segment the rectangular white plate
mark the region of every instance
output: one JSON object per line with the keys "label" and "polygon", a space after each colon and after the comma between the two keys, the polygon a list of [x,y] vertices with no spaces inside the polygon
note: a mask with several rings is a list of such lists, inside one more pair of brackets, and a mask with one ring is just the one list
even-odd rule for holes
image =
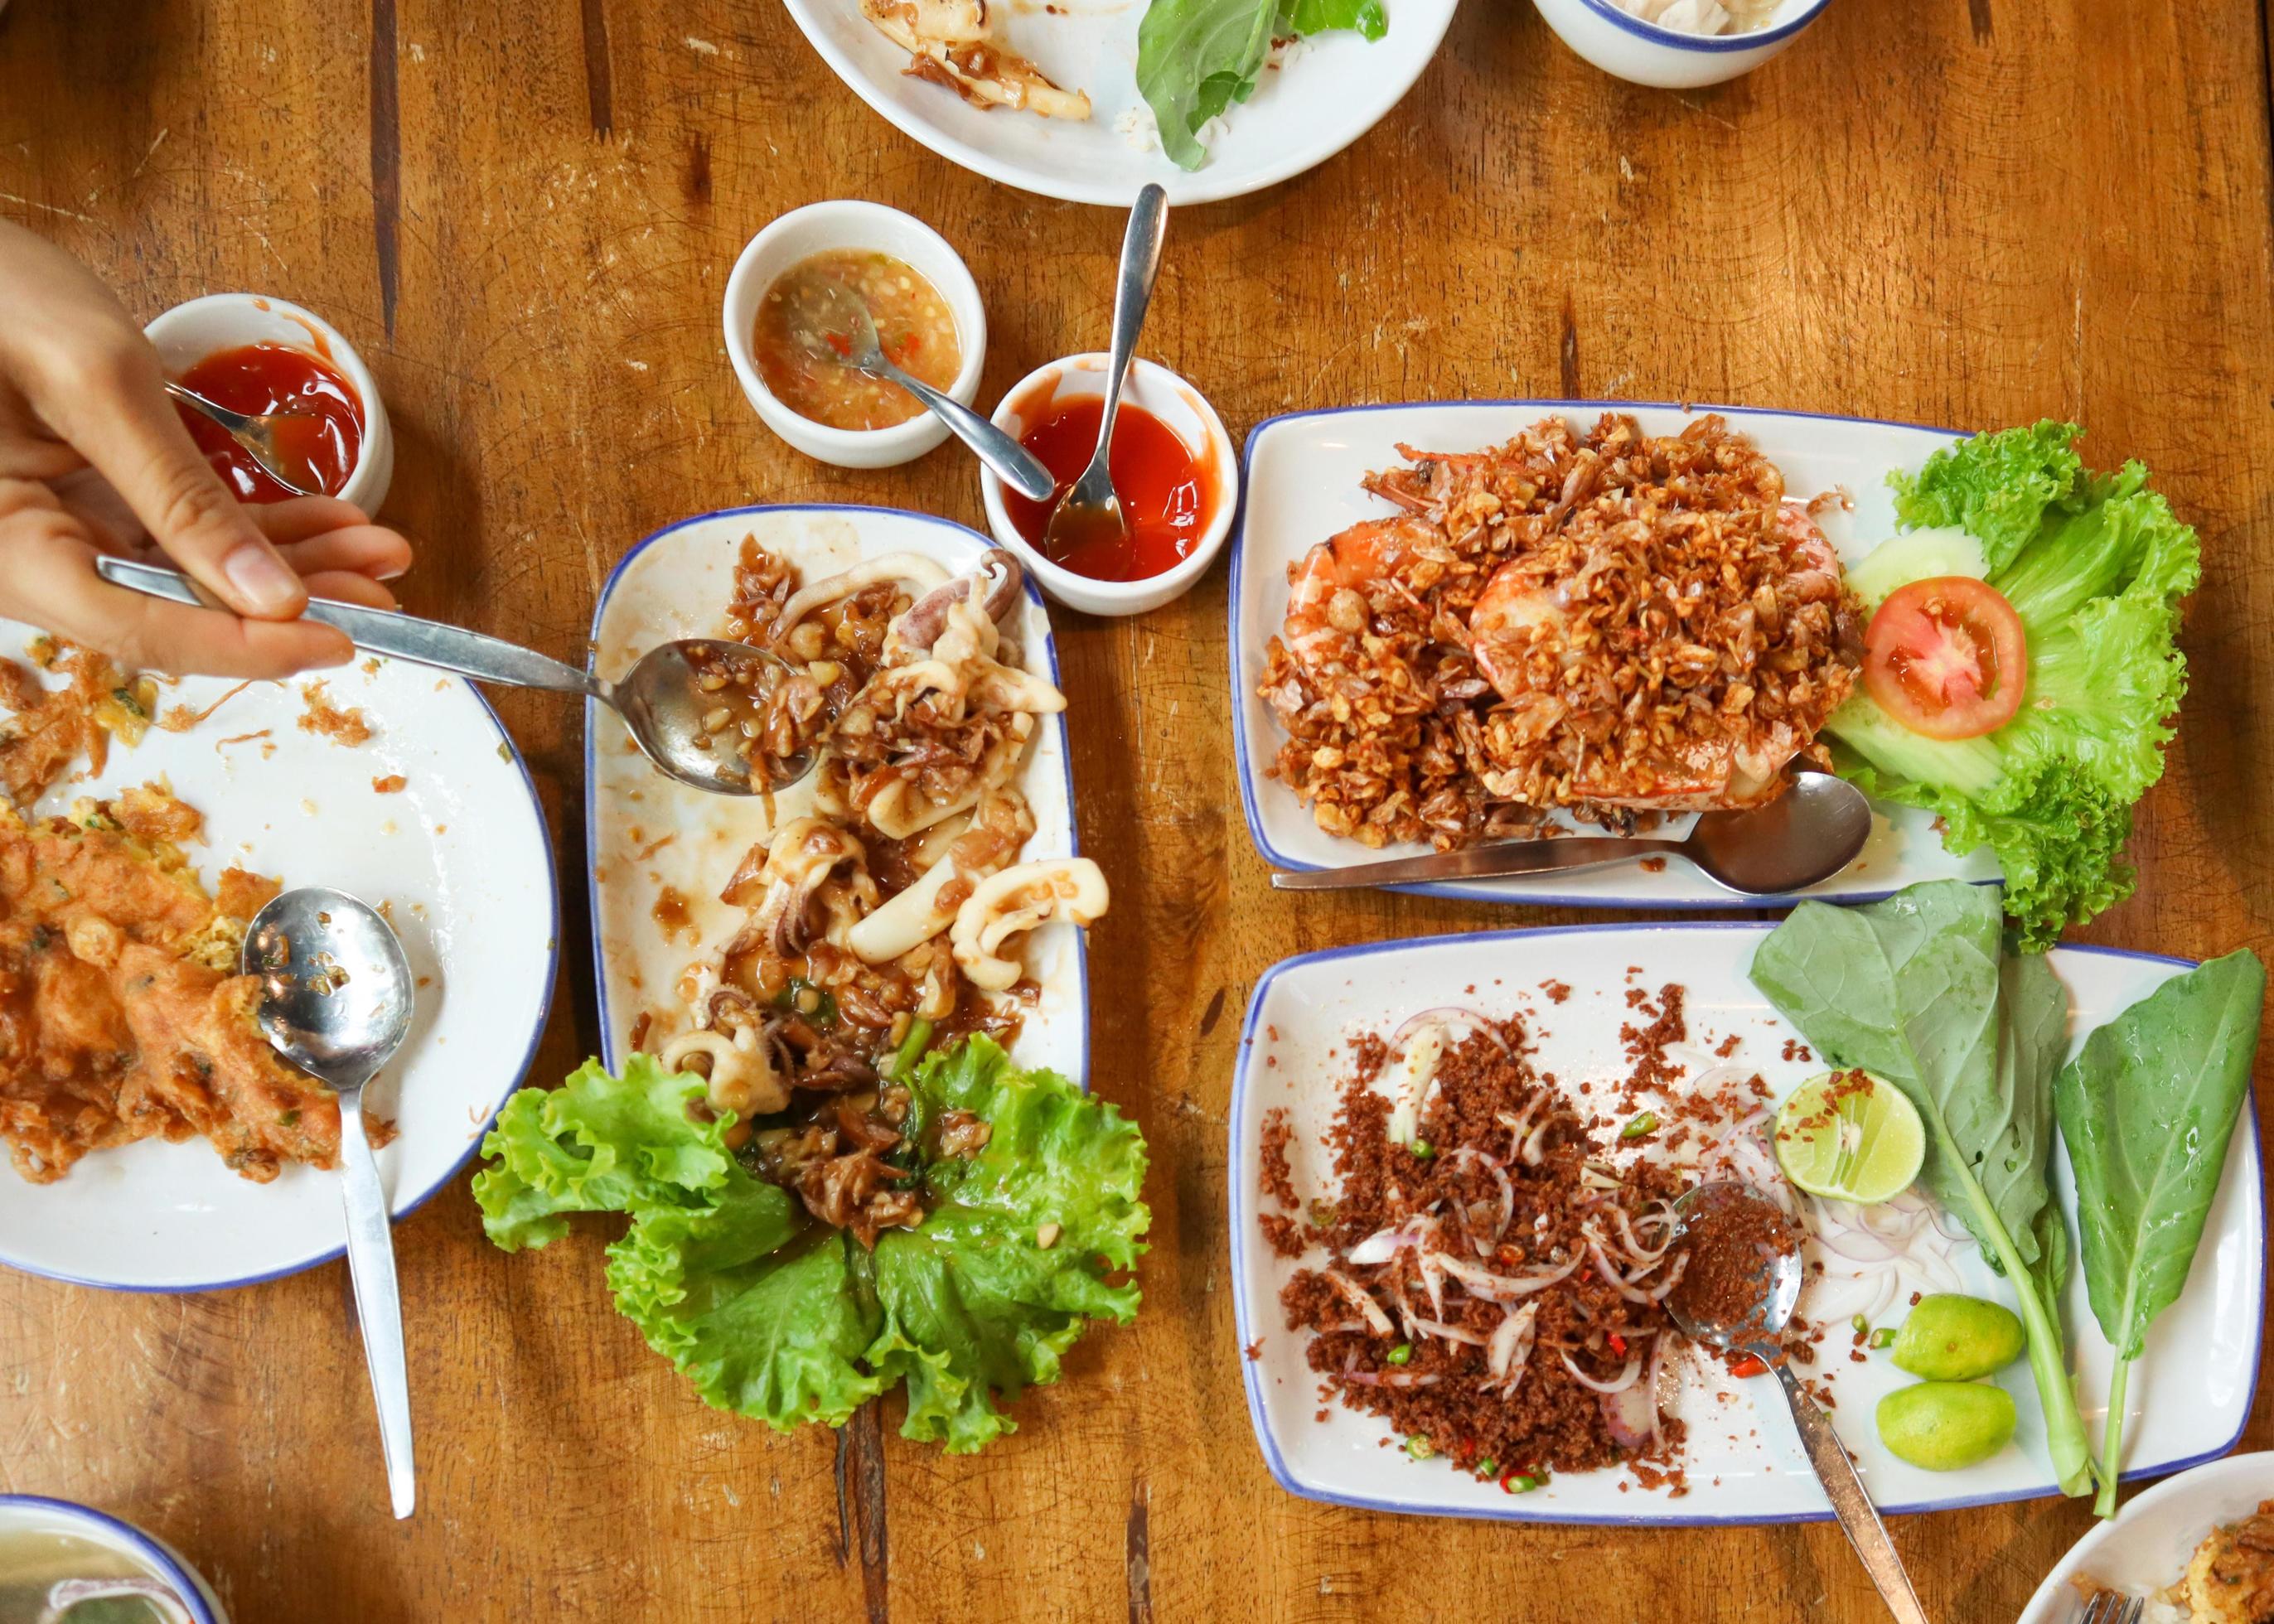
{"label": "rectangular white plate", "polygon": [[[771,832],[763,799],[712,795],[676,784],[647,763],[613,710],[586,705],[586,810],[603,1053],[611,1069],[621,1067],[629,1029],[643,1010],[654,1012],[659,1034],[681,1029],[683,1014],[673,988],[689,964],[713,960],[746,917],[717,896],[747,850]],[[935,560],[953,574],[968,569],[991,544],[960,525],[919,513],[850,506],[806,505],[736,508],[689,519],[650,536],[620,560],[603,590],[593,620],[594,671],[617,680],[640,655],[661,642],[721,634],[740,545],[745,536],[799,568],[809,583],[870,556],[905,552]],[[1088,1071],[1086,953],[1080,930],[1058,921],[1033,933],[1025,950],[1028,972],[1042,989],[1012,1049],[1021,1066],[1050,1068],[1085,1086]],[[1022,854],[1030,858],[1074,854],[1073,792],[1063,716],[1042,716],[1021,779],[1036,827]],[[1028,669],[1057,683],[1060,677],[1043,601],[1029,582],[1019,633]],[[667,938],[652,914],[665,885],[684,896],[694,937]],[[801,816],[810,804],[810,788],[800,785],[774,798],[781,819]]]}
{"label": "rectangular white plate", "polygon": [[[1534,422],[1561,414],[1584,430],[1604,410],[1631,412],[1647,433],[1673,434],[1709,410],[1724,414],[1784,472],[1788,491],[1802,500],[1840,486],[1854,498],[1854,512],[1822,515],[1826,538],[1851,562],[1894,533],[1895,518],[1886,474],[1919,466],[1932,451],[1962,437],[1912,425],[1735,408],[1687,408],[1623,402],[1526,401],[1367,406],[1287,415],[1260,423],[1249,434],[1243,458],[1244,506],[1231,559],[1230,647],[1237,769],[1249,830],[1262,856],[1283,869],[1328,868],[1424,852],[1419,845],[1372,849],[1323,833],[1286,785],[1263,775],[1286,735],[1257,691],[1268,642],[1281,630],[1288,598],[1287,569],[1314,545],[1357,522],[1394,510],[1359,488],[1364,474],[1400,465],[1399,442],[1427,450],[1470,451],[1502,443]],[[1558,875],[1427,883],[1409,888],[1425,893],[1526,905],[1681,909],[1732,906],[1733,897],[1679,861],[1653,875],[1633,864]],[[1802,895],[1843,902],[1877,898],[1916,881],[1951,877],[1994,882],[1999,871],[1987,851],[1958,860],[1944,851],[1929,813],[1875,805],[1874,831],[1862,855],[1847,870]],[[1760,906],[1789,906],[1797,896],[1760,899]]]}
{"label": "rectangular white plate", "polygon": [[[1329,1190],[1332,1170],[1318,1147],[1350,1064],[1344,1040],[1359,1031],[1388,1032],[1424,1008],[1460,1004],[1493,1015],[1522,1011],[1540,1045],[1533,1064],[1570,1086],[1626,1075],[1617,1028],[1628,1017],[1624,989],[1682,983],[1693,1046],[1736,1034],[1743,1040],[1729,1064],[1758,1071],[1780,1097],[1823,1066],[1780,1057],[1789,1033],[1745,974],[1766,924],[1674,923],[1487,933],[1335,950],[1286,959],[1266,973],[1249,1005],[1231,1105],[1231,1231],[1238,1338],[1260,1356],[1242,1362],[1252,1419],[1268,1465],[1283,1487],[1309,1499],[1382,1510],[1554,1522],[1684,1525],[1819,1520],[1831,1515],[1781,1405],[1762,1382],[1722,1382],[1736,1397],[1719,1403],[1693,1358],[1673,1410],[1690,1424],[1686,1497],[1644,1490],[1620,1470],[1558,1475],[1540,1491],[1512,1497],[1435,1461],[1416,1463],[1382,1445],[1387,1425],[1322,1398],[1304,1355],[1307,1335],[1287,1330],[1277,1297],[1296,1267],[1263,1244],[1256,1227],[1261,1121],[1268,1109],[1285,1108],[1296,1133],[1290,1152],[1298,1192],[1306,1200]],[[2153,1326],[2131,1380],[2124,1477],[2163,1475],[2231,1450],[2240,1438],[2255,1391],[2264,1298],[2264,1212],[2255,1108],[2248,1102],[2186,1290]],[[2014,1442],[1990,1461],[1958,1473],[1928,1473],[1889,1456],[1875,1437],[1871,1410],[1881,1395],[1909,1381],[1883,1355],[1849,1364],[1843,1326],[1832,1327],[1814,1372],[1834,1380],[1835,1425],[1875,1501],[1888,1514],[1962,1507],[2054,1493],[2037,1395],[2024,1359],[1995,1379],[2014,1396],[2021,1423]],[[2072,996],[2072,1044],[2185,967],[2182,960],[2090,948],[2059,948],[2051,960]],[[2111,1359],[2074,1270],[2063,1303],[2065,1333],[2087,1428],[2097,1447]],[[1968,1242],[1954,1253],[1968,1292],[2012,1304],[2013,1294]],[[2055,1155],[2055,1184],[2074,1241],[2075,1196],[2065,1154]],[[1559,1005],[1537,991],[1550,978],[1573,989]]]}

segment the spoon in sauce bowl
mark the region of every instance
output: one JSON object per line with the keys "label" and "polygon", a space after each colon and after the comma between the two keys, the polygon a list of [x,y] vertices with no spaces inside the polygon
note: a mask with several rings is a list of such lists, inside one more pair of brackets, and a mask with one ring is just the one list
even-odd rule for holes
{"label": "spoon in sauce bowl", "polygon": [[[1803,1255],[1790,1222],[1766,1195],[1740,1180],[1702,1183],[1675,1203],[1677,1243],[1689,1245],[1688,1275],[1667,1299],[1668,1311],[1683,1335],[1702,1349],[1748,1357],[1776,1377],[1806,1454],[1845,1533],[1897,1624],[1929,1624],[1899,1556],[1841,1440],[1822,1409],[1801,1387],[1778,1340],[1796,1305],[1803,1282]],[[1793,1242],[1788,1248],[1773,1244],[1771,1237],[1781,1231]]]}
{"label": "spoon in sauce bowl", "polygon": [[296,496],[327,495],[318,467],[318,457],[312,441],[324,432],[324,419],[313,411],[297,410],[252,415],[232,410],[168,379],[162,385],[169,396],[216,424],[277,484]]}
{"label": "spoon in sauce bowl", "polygon": [[1158,273],[1167,212],[1166,191],[1158,183],[1148,183],[1139,193],[1126,229],[1118,269],[1103,405],[1096,447],[1086,469],[1052,513],[1042,551],[1055,560],[1103,544],[1127,543],[1128,529],[1111,477],[1111,451],[1121,395]]}
{"label": "spoon in sauce bowl", "polygon": [[873,316],[859,295],[839,281],[825,281],[804,289],[804,300],[791,317],[790,337],[814,360],[839,365],[899,387],[943,421],[1005,485],[1035,500],[1046,500],[1056,489],[1055,479],[1044,466],[1013,438],[949,395],[905,372],[885,357]]}
{"label": "spoon in sauce bowl", "polygon": [[[799,668],[769,650],[730,640],[690,639],[664,643],[649,650],[615,683],[497,637],[410,616],[323,599],[311,599],[304,618],[343,630],[360,649],[491,683],[576,695],[607,706],[618,713],[638,748],[659,770],[682,784],[716,794],[750,795],[781,790],[806,777],[818,758],[819,725],[809,732],[776,722],[777,701],[792,684],[811,681]],[[95,565],[104,580],[148,595],[194,605],[206,601],[187,576],[169,568],[105,555]]]}

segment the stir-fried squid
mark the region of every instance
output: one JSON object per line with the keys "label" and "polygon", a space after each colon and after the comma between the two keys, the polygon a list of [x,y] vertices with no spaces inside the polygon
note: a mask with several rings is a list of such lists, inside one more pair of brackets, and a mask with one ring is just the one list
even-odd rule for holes
{"label": "stir-fried squid", "polygon": [[1016,560],[998,549],[962,576],[915,554],[885,555],[809,583],[750,540],[744,543],[727,630],[789,661],[822,709],[810,809],[782,822],[747,853],[719,893],[745,920],[720,953],[689,966],[678,984],[685,1029],[651,1044],[666,1063],[705,1074],[710,1109],[736,1116],[727,1140],[824,1218],[872,1241],[879,1228],[921,1222],[922,1207],[889,1172],[894,1146],[953,1127],[911,1120],[909,1092],[896,1082],[930,1049],[976,1031],[1008,1042],[1033,992],[1021,957],[1028,932],[1054,919],[1088,925],[1109,903],[1103,874],[1087,859],[1020,860],[1035,826],[1019,780],[1040,717],[1064,710],[1064,695],[1023,665],[1014,628],[1024,583]]}

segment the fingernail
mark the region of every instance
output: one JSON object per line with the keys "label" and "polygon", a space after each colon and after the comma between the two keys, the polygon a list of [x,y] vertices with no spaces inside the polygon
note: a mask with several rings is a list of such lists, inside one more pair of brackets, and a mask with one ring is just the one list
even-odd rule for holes
{"label": "fingernail", "polygon": [[230,553],[223,562],[223,573],[240,598],[256,612],[284,612],[292,607],[299,595],[299,582],[290,568],[265,547],[247,543]]}

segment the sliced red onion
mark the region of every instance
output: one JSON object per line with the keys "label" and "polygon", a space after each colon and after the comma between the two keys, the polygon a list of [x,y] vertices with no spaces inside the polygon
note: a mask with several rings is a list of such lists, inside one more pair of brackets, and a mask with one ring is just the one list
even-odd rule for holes
{"label": "sliced red onion", "polygon": [[1849,1261],[1868,1264],[1892,1262],[1903,1255],[1903,1247],[1867,1230],[1855,1229],[1836,1230],[1827,1227],[1816,1236],[1818,1242],[1828,1251]]}
{"label": "sliced red onion", "polygon": [[[1391,1143],[1410,1147],[1417,1140],[1420,1111],[1446,1043],[1442,1025],[1419,1016],[1399,1029],[1399,1036],[1392,1041],[1400,1046],[1402,1073],[1395,1106],[1387,1126]],[[1406,1045],[1403,1034],[1414,1031],[1413,1041]]]}
{"label": "sliced red onion", "polygon": [[1420,1255],[1419,1265],[1424,1284],[1429,1295],[1434,1314],[1441,1320],[1444,1314],[1443,1287],[1447,1264],[1454,1260],[1442,1252],[1425,1251]]}
{"label": "sliced red onion", "polygon": [[1487,1338],[1461,1327],[1434,1320],[1415,1318],[1408,1320],[1409,1328],[1418,1333],[1436,1337],[1451,1342],[1480,1347],[1487,1346]]}
{"label": "sliced red onion", "polygon": [[1461,1006],[1439,1006],[1419,1013],[1410,1018],[1393,1033],[1389,1042],[1393,1050],[1402,1046],[1409,1034],[1426,1024],[1434,1024],[1449,1027],[1457,1026],[1482,1033],[1505,1056],[1510,1052],[1507,1044],[1494,1029],[1495,1023],[1480,1013]]}
{"label": "sliced red onion", "polygon": [[1337,1288],[1360,1312],[1368,1327],[1377,1335],[1387,1336],[1393,1335],[1395,1330],[1391,1321],[1371,1295],[1355,1281],[1336,1270],[1322,1271],[1325,1278]]}
{"label": "sliced red onion", "polygon": [[1450,1169],[1472,1163],[1484,1167],[1496,1184],[1498,1197],[1497,1220],[1489,1238],[1478,1247],[1480,1256],[1488,1246],[1497,1243],[1505,1233],[1513,1215],[1515,1195],[1511,1181],[1501,1165],[1470,1147],[1463,1147],[1449,1154],[1446,1159],[1446,1166]]}
{"label": "sliced red onion", "polygon": [[1562,1351],[1559,1356],[1567,1370],[1580,1384],[1600,1394],[1609,1395],[1623,1393],[1636,1383],[1643,1366],[1643,1360],[1639,1355],[1631,1356],[1619,1376],[1608,1383],[1589,1376],[1572,1360],[1568,1351]]}
{"label": "sliced red onion", "polygon": [[1685,1271],[1690,1255],[1685,1252],[1678,1257],[1664,1279],[1645,1294],[1648,1301],[1662,1302],[1675,1288]]}
{"label": "sliced red onion", "polygon": [[1414,1245],[1419,1238],[1426,1219],[1417,1214],[1399,1224],[1370,1236],[1351,1249],[1345,1259],[1351,1265],[1360,1267],[1374,1267],[1389,1261],[1399,1252]]}
{"label": "sliced red onion", "polygon": [[1660,1220],[1660,1226],[1666,1231],[1666,1239],[1656,1249],[1645,1245],[1638,1237],[1634,1225],[1623,1207],[1613,1204],[1614,1220],[1630,1259],[1640,1264],[1653,1263],[1672,1248],[1674,1235],[1669,1208],[1661,1199],[1645,1208],[1645,1215],[1651,1215],[1653,1207],[1666,1209],[1665,1214]]}
{"label": "sliced red onion", "polygon": [[[1589,1254],[1605,1281],[1626,1300],[1638,1304],[1648,1304],[1661,1301],[1681,1277],[1690,1257],[1686,1252],[1677,1257],[1667,1277],[1656,1288],[1647,1290],[1640,1289],[1627,1276],[1621,1274],[1613,1265],[1599,1239],[1591,1233],[1589,1237]],[[1638,1274],[1645,1274],[1656,1267],[1654,1263],[1646,1266]]]}
{"label": "sliced red onion", "polygon": [[1528,1362],[1533,1342],[1533,1333],[1539,1308],[1537,1302],[1528,1302],[1507,1312],[1487,1342],[1487,1359],[1492,1376],[1511,1391]]}
{"label": "sliced red onion", "polygon": [[1552,1109],[1530,1132],[1524,1140],[1518,1154],[1526,1166],[1540,1166],[1543,1158],[1544,1139],[1555,1118]]}
{"label": "sliced red onion", "polygon": [[1620,1390],[1605,1394],[1600,1401],[1606,1427],[1614,1441],[1625,1448],[1639,1450],[1652,1447],[1658,1436],[1658,1414],[1653,1388],[1647,1383],[1638,1380]]}
{"label": "sliced red onion", "polygon": [[1424,1254],[1425,1278],[1427,1267],[1434,1260],[1444,1274],[1449,1274],[1474,1296],[1494,1302],[1510,1302],[1542,1289],[1564,1279],[1579,1267],[1582,1258],[1577,1255],[1562,1266],[1522,1275],[1506,1275],[1495,1273],[1448,1254],[1440,1252]]}
{"label": "sliced red onion", "polygon": [[1653,1447],[1660,1440],[1662,1431],[1660,1395],[1668,1390],[1666,1383],[1666,1356],[1671,1339],[1665,1335],[1654,1337],[1652,1356],[1641,1386],[1651,1396],[1651,1438]]}
{"label": "sliced red onion", "polygon": [[1356,1372],[1344,1375],[1342,1379],[1350,1385],[1367,1387],[1423,1387],[1436,1385],[1442,1380],[1442,1375],[1434,1373],[1418,1374],[1404,1372],[1381,1374],[1371,1372]]}

